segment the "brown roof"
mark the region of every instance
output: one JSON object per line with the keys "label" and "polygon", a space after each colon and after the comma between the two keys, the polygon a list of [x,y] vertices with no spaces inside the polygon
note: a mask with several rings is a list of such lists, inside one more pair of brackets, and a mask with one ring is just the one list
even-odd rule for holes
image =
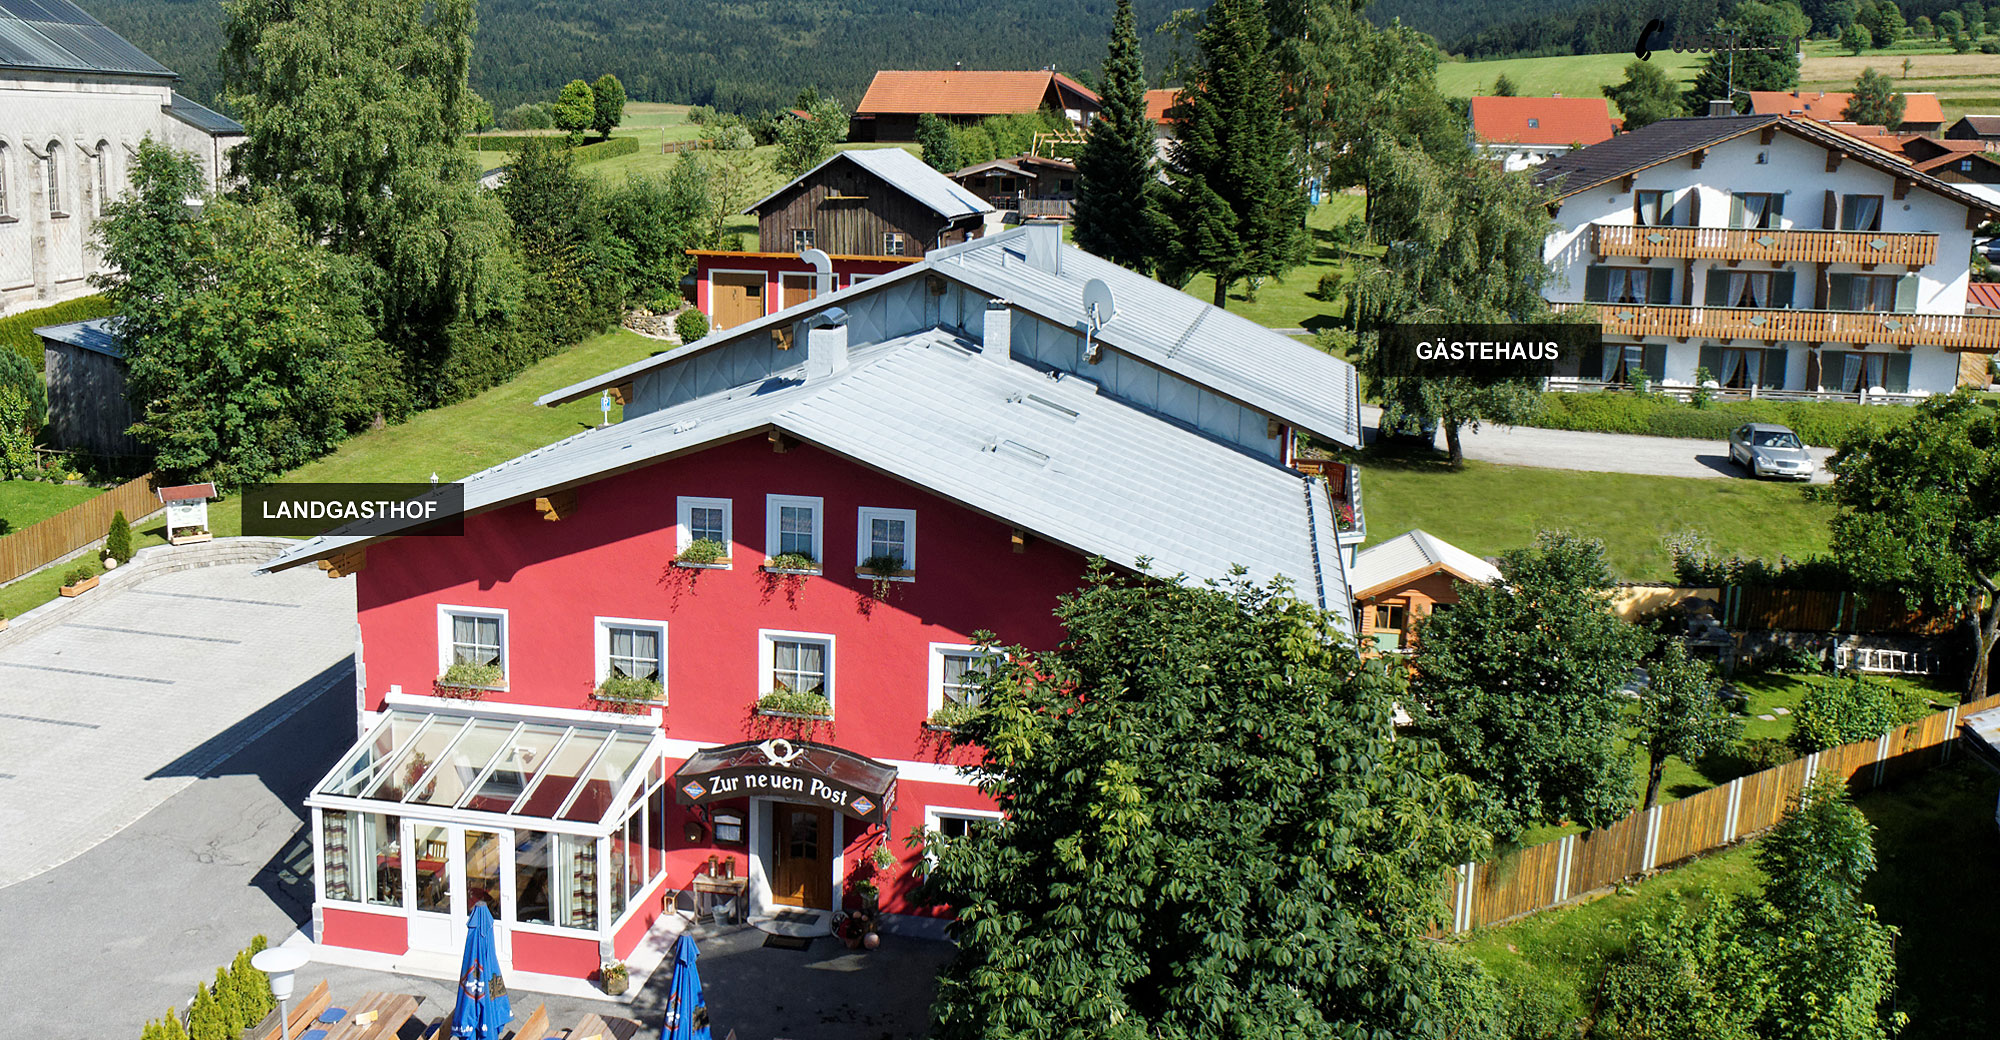
{"label": "brown roof", "polygon": [[[1853,94],[1844,92],[1802,91],[1753,91],[1749,91],[1753,114],[1802,116],[1823,121],[1839,121]],[[1904,123],[1943,123],[1945,118],[1941,104],[1936,93],[1903,93],[1905,100]]]}
{"label": "brown roof", "polygon": [[217,495],[214,483],[201,483],[188,485],[158,488],[158,494],[161,502],[167,502],[210,499]]}
{"label": "brown roof", "polygon": [[1145,93],[1146,118],[1157,125],[1169,122],[1165,112],[1178,100],[1179,88],[1148,89]]}
{"label": "brown roof", "polygon": [[1968,306],[1978,308],[2000,311],[2000,283],[1988,282],[1971,282],[1968,286]]}
{"label": "brown roof", "polygon": [[1491,142],[1560,145],[1577,144],[1592,145],[1611,138],[1615,129],[1606,98],[1521,97],[1483,96],[1470,99],[1470,113],[1474,132],[1482,140]]}
{"label": "brown roof", "polygon": [[1022,113],[1038,111],[1052,90],[1069,91],[1097,105],[1099,96],[1071,78],[1052,71],[934,71],[878,70],[869,88],[854,112],[858,115],[921,113],[973,116]]}
{"label": "brown roof", "polygon": [[2000,115],[1986,114],[1970,114],[1962,117],[1959,122],[1964,124],[1975,133],[1984,136],[2000,136]]}
{"label": "brown roof", "polygon": [[1950,166],[1962,160],[1973,159],[2000,165],[2000,155],[1979,150],[1964,150],[1942,154],[1914,164],[1919,171],[1931,172],[1943,167]]}

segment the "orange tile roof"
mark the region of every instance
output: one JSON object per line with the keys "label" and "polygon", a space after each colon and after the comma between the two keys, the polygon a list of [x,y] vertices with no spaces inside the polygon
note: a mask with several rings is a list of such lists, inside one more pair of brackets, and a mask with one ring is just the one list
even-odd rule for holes
{"label": "orange tile roof", "polygon": [[1886,151],[1906,158],[1905,147],[1909,140],[1918,135],[1896,133],[1883,126],[1858,124],[1847,122],[1824,122],[1827,127]]}
{"label": "orange tile roof", "polygon": [[1982,307],[2000,312],[2000,283],[1990,282],[1973,282],[1968,284],[1968,298],[1967,302],[1969,307]]}
{"label": "orange tile roof", "polygon": [[1145,92],[1146,118],[1153,123],[1162,124],[1168,122],[1165,111],[1176,102],[1179,92],[1178,88],[1149,89]]}
{"label": "orange tile roof", "polygon": [[1053,86],[1060,86],[1096,102],[1099,96],[1071,78],[1051,71],[933,71],[879,70],[855,111],[857,115],[917,113],[974,116],[1033,112],[1040,108]]}
{"label": "orange tile roof", "polygon": [[1564,145],[1575,143],[1589,146],[1611,138],[1615,129],[1606,98],[1522,97],[1472,97],[1470,102],[1473,130],[1479,138],[1488,142]]}
{"label": "orange tile roof", "polygon": [[[1804,91],[1752,91],[1747,92],[1751,99],[1753,114],[1801,115],[1823,121],[1837,121],[1852,97],[1852,93]],[[1943,123],[1945,118],[1938,96],[1934,93],[1904,93],[1905,101],[1904,123]]]}

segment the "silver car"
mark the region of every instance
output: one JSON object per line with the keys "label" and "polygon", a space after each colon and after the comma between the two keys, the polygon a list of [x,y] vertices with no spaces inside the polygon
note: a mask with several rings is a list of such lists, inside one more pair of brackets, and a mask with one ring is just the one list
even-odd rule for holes
{"label": "silver car", "polygon": [[1815,462],[1796,434],[1786,426],[1764,423],[1748,423],[1737,428],[1729,435],[1729,447],[1731,459],[1757,477],[1778,477],[1809,480],[1815,472]]}

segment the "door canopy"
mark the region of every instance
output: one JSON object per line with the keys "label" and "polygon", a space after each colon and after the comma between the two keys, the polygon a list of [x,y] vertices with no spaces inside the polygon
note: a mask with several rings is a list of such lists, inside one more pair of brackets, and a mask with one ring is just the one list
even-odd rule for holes
{"label": "door canopy", "polygon": [[844,749],[776,738],[720,746],[695,752],[675,773],[672,781],[681,805],[701,805],[749,796],[772,797],[803,804],[823,806],[873,823],[886,824],[895,799],[896,768]]}

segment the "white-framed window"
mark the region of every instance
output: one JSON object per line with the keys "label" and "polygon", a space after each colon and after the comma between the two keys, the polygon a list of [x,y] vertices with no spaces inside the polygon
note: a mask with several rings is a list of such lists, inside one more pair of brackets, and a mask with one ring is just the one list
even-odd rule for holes
{"label": "white-framed window", "polygon": [[53,217],[61,217],[66,215],[63,208],[61,198],[61,179],[60,170],[61,144],[58,140],[50,140],[47,144],[47,151],[44,161],[49,215]]}
{"label": "white-framed window", "polygon": [[834,703],[834,636],[829,634],[775,630],[759,630],[761,693],[786,690],[804,693],[815,693],[826,698],[830,710]]}
{"label": "white-framed window", "polygon": [[453,605],[439,605],[438,610],[439,651],[439,675],[455,663],[500,666],[503,677],[508,674],[507,610]]}
{"label": "white-framed window", "polygon": [[694,541],[705,539],[717,542],[723,547],[725,567],[733,545],[732,510],[731,499],[682,496],[677,498],[676,554],[684,550]]}
{"label": "white-framed window", "polygon": [[652,680],[660,683],[664,694],[667,656],[667,623],[659,620],[610,617],[596,617],[595,622],[595,680],[598,684],[615,675]]}
{"label": "white-framed window", "polygon": [[[914,510],[860,506],[858,512],[856,564],[884,555],[901,560],[896,570],[914,572],[916,568],[915,545],[915,527],[916,515]],[[896,580],[912,580],[906,576]]]}
{"label": "white-framed window", "polygon": [[883,255],[892,256],[905,256],[905,240],[902,232],[885,232],[883,238]]}
{"label": "white-framed window", "polygon": [[779,495],[767,495],[766,555],[773,558],[788,553],[804,553],[823,566],[824,562],[823,529],[823,499],[818,497]]}
{"label": "white-framed window", "polygon": [[973,827],[996,824],[1004,820],[1004,815],[998,810],[925,807],[925,857],[928,864],[935,865],[937,851],[950,841],[963,836]]}
{"label": "white-framed window", "polygon": [[928,712],[935,713],[947,703],[976,705],[982,696],[976,685],[982,672],[997,655],[981,651],[978,647],[968,644],[934,642],[929,644]]}

